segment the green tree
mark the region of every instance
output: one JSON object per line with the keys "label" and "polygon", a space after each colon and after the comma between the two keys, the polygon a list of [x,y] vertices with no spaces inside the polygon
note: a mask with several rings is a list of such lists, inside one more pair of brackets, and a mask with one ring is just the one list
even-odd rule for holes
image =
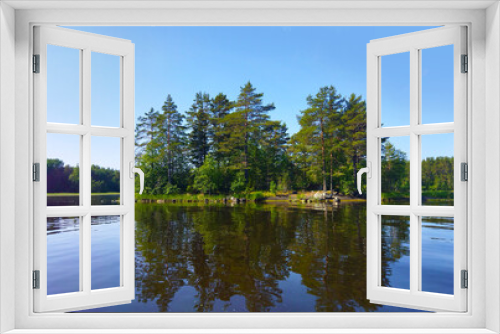
{"label": "green tree", "polygon": [[359,165],[365,162],[366,156],[366,104],[362,97],[354,94],[351,94],[348,99],[345,111],[343,117],[343,123],[346,125],[344,129],[345,133],[344,152],[352,167],[352,185],[350,188],[350,194],[356,193],[354,180],[356,180]]}
{"label": "green tree", "polygon": [[169,93],[162,107],[162,113],[159,118],[161,129],[161,134],[163,145],[161,154],[165,157],[166,161],[167,183],[172,185],[172,178],[175,173],[183,170],[183,164],[184,160],[183,155],[183,150],[185,143],[185,128],[183,124],[183,115],[178,112],[177,107]]}
{"label": "green tree", "polygon": [[228,134],[225,130],[226,125],[224,119],[231,111],[233,107],[233,103],[222,93],[220,93],[212,99],[210,107],[210,116],[209,120],[210,124],[209,133],[209,141],[212,151],[212,155],[219,166],[221,162],[225,159],[226,155],[221,149],[224,142],[228,138]]}
{"label": "green tree", "polygon": [[221,179],[221,174],[219,169],[214,159],[209,155],[207,155],[204,162],[202,166],[194,170],[194,179],[193,188],[203,193],[208,193],[210,194],[218,189],[220,185]]}
{"label": "green tree", "polygon": [[154,110],[152,107],[149,112],[146,112],[144,116],[139,116],[137,120],[135,131],[135,138],[136,154],[139,159],[146,151],[146,146],[156,138],[159,134],[158,122],[159,112]]}
{"label": "green tree", "polygon": [[381,172],[382,180],[382,193],[403,193],[409,191],[409,161],[408,161],[405,153],[399,150],[387,139],[382,146],[382,167],[381,165],[382,173]]}
{"label": "green tree", "polygon": [[321,180],[323,191],[327,191],[327,173],[326,171],[328,159],[328,147],[330,147],[332,134],[340,125],[338,116],[341,112],[342,104],[342,99],[333,86],[321,87],[315,96],[308,95],[307,100],[308,108],[299,112],[302,114],[298,117],[298,121],[301,127],[300,131],[295,135],[295,140],[303,143],[310,156],[311,159],[315,166],[311,165],[307,173],[316,174],[319,169],[319,179]]}
{"label": "green tree", "polygon": [[231,190],[233,194],[239,194],[243,192],[246,188],[246,185],[245,176],[244,172],[241,171],[237,173],[235,178],[231,184]]}
{"label": "green tree", "polygon": [[188,136],[189,140],[188,144],[190,152],[191,161],[196,168],[198,168],[203,165],[205,158],[209,152],[210,148],[209,137],[211,100],[208,94],[204,93],[198,92],[190,109],[187,113],[187,123],[190,130]]}
{"label": "green tree", "polygon": [[244,86],[240,88],[240,93],[234,105],[235,111],[225,116],[223,120],[225,127],[223,133],[228,137],[221,148],[221,152],[230,153],[232,157],[231,166],[232,169],[244,171],[245,178],[248,182],[249,176],[249,172],[252,167],[253,161],[250,161],[250,152],[251,146],[258,146],[262,138],[262,134],[267,121],[269,118],[268,112],[275,109],[274,103],[263,105],[263,93],[256,93],[256,89],[249,81]]}

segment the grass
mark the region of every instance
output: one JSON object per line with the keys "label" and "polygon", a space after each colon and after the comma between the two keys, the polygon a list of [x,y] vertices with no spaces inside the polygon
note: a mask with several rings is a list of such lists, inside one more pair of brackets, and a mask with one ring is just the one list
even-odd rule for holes
{"label": "grass", "polygon": [[274,194],[267,192],[261,192],[258,191],[244,194],[230,195],[219,194],[215,195],[201,194],[172,194],[168,195],[162,194],[157,195],[145,194],[142,195],[136,194],[136,199],[139,200],[201,200],[206,200],[204,199],[213,200],[221,200],[225,198],[235,197],[236,198],[244,198],[248,200],[256,201],[265,199],[267,197],[274,196]]}
{"label": "grass", "polygon": [[147,194],[142,195],[136,194],[135,198],[139,200],[143,199],[152,200],[205,200],[203,199],[219,200],[228,197],[230,197],[226,195],[222,195],[194,194],[168,194],[170,195],[162,194],[157,195]]}

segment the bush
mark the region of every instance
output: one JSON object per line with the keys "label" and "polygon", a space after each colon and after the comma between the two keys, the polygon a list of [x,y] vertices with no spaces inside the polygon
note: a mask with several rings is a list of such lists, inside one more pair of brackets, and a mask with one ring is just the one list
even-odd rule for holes
{"label": "bush", "polygon": [[265,197],[263,193],[261,192],[255,192],[247,195],[246,198],[249,200],[257,201],[265,199]]}
{"label": "bush", "polygon": [[273,181],[271,181],[270,186],[270,192],[274,194],[275,195],[277,191],[277,186],[275,182]]}
{"label": "bush", "polygon": [[180,193],[180,189],[176,186],[178,185],[172,185],[171,183],[167,183],[167,184],[164,188],[164,194],[167,195],[175,195]]}
{"label": "bush", "polygon": [[233,194],[237,194],[241,193],[245,190],[246,186],[246,184],[244,172],[241,171],[237,173],[235,178],[233,182],[231,184],[231,190]]}

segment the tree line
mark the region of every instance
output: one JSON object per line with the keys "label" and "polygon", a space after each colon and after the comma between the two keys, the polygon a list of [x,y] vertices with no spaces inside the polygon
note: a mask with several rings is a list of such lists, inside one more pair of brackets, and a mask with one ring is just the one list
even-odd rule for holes
{"label": "tree line", "polygon": [[[398,149],[386,138],[382,139],[381,176],[382,195],[383,199],[394,199],[409,198],[410,186],[410,162],[404,152]],[[422,193],[424,197],[452,199],[454,188],[454,157],[439,156],[441,157],[428,157],[422,160],[421,165],[421,171]]]}
{"label": "tree line", "polygon": [[[354,94],[344,97],[332,86],[321,87],[316,94],[306,96],[307,108],[300,111],[297,116],[299,131],[290,136],[285,122],[272,119],[270,114],[275,108],[274,103],[265,103],[263,95],[248,81],[241,89],[236,99],[231,101],[223,92],[213,97],[203,92],[196,93],[190,108],[184,112],[180,112],[171,95],[167,96],[160,110],[151,109],[136,120],[136,162],[145,173],[145,193],[155,195],[187,193],[220,194],[238,194],[256,191],[286,192],[305,190],[319,190],[345,194],[357,194],[355,181],[358,170],[366,164],[366,104],[361,96]],[[407,197],[409,193],[409,162],[405,154],[385,138],[382,147],[382,192],[390,198]],[[424,192],[444,192],[447,198],[453,191],[453,158],[448,157],[426,158],[422,163],[422,188]],[[66,165],[58,158],[48,159],[48,192],[78,192],[79,168]],[[92,192],[119,192],[119,171],[92,165]]]}
{"label": "tree line", "polygon": [[307,97],[307,108],[297,116],[301,130],[290,137],[286,123],[271,119],[270,114],[275,108],[274,103],[265,103],[263,97],[251,83],[247,82],[241,89],[235,101],[230,101],[226,94],[220,93],[214,97],[202,92],[196,93],[191,107],[184,113],[180,112],[171,95],[167,95],[161,110],[150,109],[145,115],[138,118],[136,129],[136,154],[138,163],[146,175],[145,192],[151,194],[172,194],[185,192],[216,193],[239,193],[257,190],[285,191],[296,190],[329,190],[345,193],[355,193],[354,179],[358,170],[364,163],[366,152],[366,105],[362,97],[353,94],[345,98],[339,94],[334,86],[321,87],[316,94]]}
{"label": "tree line", "polygon": [[[80,171],[78,165],[76,166],[65,165],[61,159],[55,158],[47,158],[47,193],[79,193],[79,187]],[[92,193],[120,193],[120,171],[114,169],[101,167],[97,165],[91,165],[91,189]]]}

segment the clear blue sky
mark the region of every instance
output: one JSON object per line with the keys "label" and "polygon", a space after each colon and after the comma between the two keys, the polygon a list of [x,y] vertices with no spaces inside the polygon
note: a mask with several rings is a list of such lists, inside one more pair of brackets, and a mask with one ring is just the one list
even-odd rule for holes
{"label": "clear blue sky", "polygon": [[[357,94],[366,97],[366,45],[371,40],[426,29],[430,27],[70,27],[74,29],[131,40],[135,45],[136,58],[135,107],[135,118],[153,108],[160,110],[167,94],[171,94],[180,111],[188,111],[196,92],[201,91],[214,96],[220,92],[225,93],[229,99],[236,99],[241,86],[249,80],[264,96],[264,103],[274,102],[276,109],[271,114],[272,119],[286,121],[291,135],[299,130],[296,117],[305,107],[307,95],[316,93],[321,86],[334,85],[342,95]],[[452,121],[453,99],[450,46],[423,51],[423,99],[422,103],[424,123]],[[78,106],[78,58],[70,55],[72,50],[61,52],[57,50],[48,56],[49,72],[51,64],[55,72],[49,79],[48,120],[59,122],[78,122],[78,116],[70,106]],[[382,120],[385,126],[408,125],[408,94],[409,76],[408,57],[404,55],[384,56],[382,63]],[[92,125],[117,126],[118,86],[117,57],[93,54],[92,83]],[[66,163],[73,165],[77,163],[78,151],[65,149],[55,150],[61,143],[48,139],[48,157],[58,154]],[[115,157],[110,158],[111,151],[104,143],[93,152],[93,162],[116,168],[114,161],[120,161]],[[424,156],[452,156],[453,142],[434,140],[436,144],[425,150]],[[402,143],[400,149],[410,151]],[[50,91],[51,86],[53,90],[52,99]]]}

